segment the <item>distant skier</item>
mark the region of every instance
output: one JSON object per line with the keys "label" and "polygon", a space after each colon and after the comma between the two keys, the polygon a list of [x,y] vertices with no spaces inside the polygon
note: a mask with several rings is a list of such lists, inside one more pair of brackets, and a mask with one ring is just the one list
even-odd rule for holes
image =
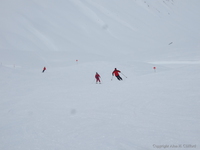
{"label": "distant skier", "polygon": [[42,72],[43,74],[46,69],[46,67],[44,67]]}
{"label": "distant skier", "polygon": [[99,82],[101,85],[100,76],[96,71],[95,77],[96,79],[96,84]]}
{"label": "distant skier", "polygon": [[118,80],[124,80],[120,77],[119,73],[121,73],[121,71],[117,70],[117,69],[116,67],[112,73],[113,77],[115,75]]}

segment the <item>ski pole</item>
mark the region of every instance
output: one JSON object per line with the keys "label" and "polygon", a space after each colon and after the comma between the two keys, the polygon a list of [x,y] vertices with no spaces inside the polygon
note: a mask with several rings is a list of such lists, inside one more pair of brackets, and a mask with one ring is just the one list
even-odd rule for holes
{"label": "ski pole", "polygon": [[121,73],[123,76],[127,78],[123,73]]}
{"label": "ski pole", "polygon": [[113,77],[112,75],[111,80],[112,82]]}
{"label": "ski pole", "polygon": [[94,83],[95,79],[94,79],[92,83]]}

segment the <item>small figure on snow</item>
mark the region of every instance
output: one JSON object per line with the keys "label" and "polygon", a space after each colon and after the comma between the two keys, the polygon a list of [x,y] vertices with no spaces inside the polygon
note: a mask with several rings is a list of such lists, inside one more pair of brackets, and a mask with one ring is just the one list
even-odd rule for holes
{"label": "small figure on snow", "polygon": [[118,80],[124,80],[120,77],[119,73],[121,73],[121,71],[117,70],[117,69],[116,67],[112,73],[112,77],[113,76],[115,75]]}
{"label": "small figure on snow", "polygon": [[96,71],[95,77],[96,79],[96,84],[99,82],[101,85],[100,76]]}
{"label": "small figure on snow", "polygon": [[43,74],[46,69],[46,67],[44,67],[42,72]]}

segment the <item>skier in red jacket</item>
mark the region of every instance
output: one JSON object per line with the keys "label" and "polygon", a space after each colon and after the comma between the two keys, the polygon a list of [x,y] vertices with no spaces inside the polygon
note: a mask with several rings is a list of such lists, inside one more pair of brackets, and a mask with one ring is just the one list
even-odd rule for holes
{"label": "skier in red jacket", "polygon": [[43,74],[46,69],[46,67],[44,67],[42,72]]}
{"label": "skier in red jacket", "polygon": [[96,79],[96,84],[99,82],[101,85],[100,76],[96,71],[95,77]]}
{"label": "skier in red jacket", "polygon": [[116,67],[112,73],[113,77],[115,75],[118,80],[124,80],[120,77],[119,73],[121,73],[121,71],[117,70],[117,69]]}

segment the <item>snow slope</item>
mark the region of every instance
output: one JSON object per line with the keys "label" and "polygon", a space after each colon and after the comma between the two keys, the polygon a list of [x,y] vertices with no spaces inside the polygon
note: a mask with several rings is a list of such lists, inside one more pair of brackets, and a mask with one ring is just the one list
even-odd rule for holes
{"label": "snow slope", "polygon": [[[101,150],[143,150],[166,149],[199,149],[200,143],[200,116],[200,92],[199,88],[200,82],[200,73],[199,69],[200,61],[199,48],[200,32],[199,28],[200,24],[199,11],[200,1],[196,0],[122,0],[115,1],[101,0],[39,0],[26,1],[22,0],[2,0],[0,7],[0,93],[0,150],[7,150]],[[115,67],[122,71],[123,82],[110,75]],[[101,76],[102,84],[95,84],[94,75],[97,71]],[[48,67],[45,73],[41,73],[44,66]],[[157,69],[153,70],[154,65]]]}

